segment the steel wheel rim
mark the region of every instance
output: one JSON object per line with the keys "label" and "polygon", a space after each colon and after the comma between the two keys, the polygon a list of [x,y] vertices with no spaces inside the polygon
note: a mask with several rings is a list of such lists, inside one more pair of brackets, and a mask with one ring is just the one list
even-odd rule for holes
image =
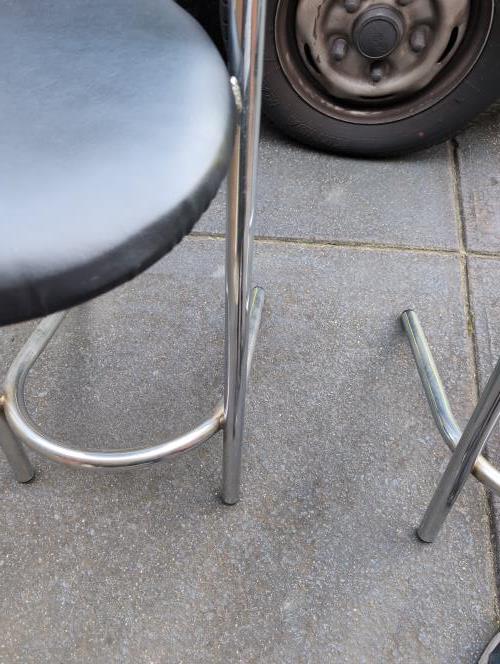
{"label": "steel wheel rim", "polygon": [[[489,38],[495,9],[493,0],[471,0],[467,24],[448,53],[444,53],[443,62],[436,74],[427,83],[424,76],[422,89],[411,90],[388,97],[368,98],[340,96],[342,92],[331,86],[329,90],[320,76],[313,69],[309,61],[313,54],[305,54],[303,34],[296,35],[297,8],[303,8],[305,2],[314,7],[320,0],[278,0],[274,26],[275,47],[283,73],[292,87],[307,104],[326,116],[352,123],[367,124],[380,124],[399,120],[414,116],[438,103],[458,86],[473,68],[481,54]],[[405,0],[388,0],[381,2],[362,0],[361,11],[355,12],[352,24],[367,10],[383,7],[398,12]],[[352,0],[329,0],[325,5],[330,6],[348,3]],[[380,61],[376,58],[368,59],[375,65]],[[334,52],[333,48],[330,52],[332,59]],[[394,48],[391,53],[397,54]],[[440,49],[435,48],[433,54]]]}

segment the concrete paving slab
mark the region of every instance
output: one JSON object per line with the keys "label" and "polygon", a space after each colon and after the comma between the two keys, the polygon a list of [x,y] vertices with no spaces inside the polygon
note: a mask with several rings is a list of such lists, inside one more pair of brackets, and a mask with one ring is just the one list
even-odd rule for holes
{"label": "concrete paving slab", "polygon": [[[448,146],[444,145],[406,158],[381,161],[354,160],[315,151],[291,141],[270,127],[265,125],[261,146],[256,232],[261,236],[325,241],[336,243],[370,243],[374,244],[447,249],[458,249],[458,238],[453,185]],[[200,232],[224,233],[224,192],[222,191],[197,228]]]}
{"label": "concrete paving slab", "polygon": [[500,260],[496,258],[476,257],[469,257],[469,271],[472,311],[476,338],[479,379],[480,386],[484,387],[496,362],[500,356],[500,295],[498,289],[498,285],[500,277]]}
{"label": "concrete paving slab", "polygon": [[[500,259],[472,258],[470,262],[469,272],[470,278],[472,307],[476,338],[478,374],[480,388],[484,388],[496,363],[500,357],[500,298],[498,290],[498,285],[500,277]],[[500,584],[500,496],[490,493],[493,513],[493,537],[496,544],[497,566],[497,583]],[[495,466],[500,467],[500,434],[497,429],[488,446],[488,455]]]}
{"label": "concrete paving slab", "polygon": [[[435,432],[397,316],[409,305],[419,310],[457,411],[465,417],[472,407],[473,382],[458,258],[440,254],[341,249],[277,242],[258,242],[256,279],[268,292],[249,400],[242,503],[231,509],[219,504],[220,438],[176,462],[137,472],[108,475],[63,469],[36,458],[37,478],[30,486],[16,485],[3,458],[0,462],[0,537],[1,613],[0,662],[261,663],[306,662],[473,663],[496,629],[494,576],[485,495],[474,482],[468,484],[436,545],[418,544],[413,531],[449,455]],[[192,425],[219,397],[222,374],[223,316],[223,241],[190,237],[173,253],[135,281],[75,311],[36,368],[29,385],[29,406],[44,429],[82,445],[110,447],[128,446],[134,441],[151,442]],[[27,333],[27,325],[0,331],[1,368]]]}
{"label": "concrete paving slab", "polygon": [[466,240],[468,249],[480,252],[491,253],[500,252],[500,106],[496,105],[472,127],[458,138],[459,151],[458,151],[461,174],[461,184],[466,231]]}

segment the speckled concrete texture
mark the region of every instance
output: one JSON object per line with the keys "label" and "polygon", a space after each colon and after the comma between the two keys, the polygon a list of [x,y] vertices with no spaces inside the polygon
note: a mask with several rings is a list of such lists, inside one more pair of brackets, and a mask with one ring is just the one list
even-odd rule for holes
{"label": "speckled concrete texture", "polygon": [[472,127],[458,138],[458,153],[460,166],[464,213],[466,228],[467,248],[473,251],[488,253],[500,253],[500,105],[497,104]]}
{"label": "speckled concrete texture", "polygon": [[[267,298],[249,394],[242,502],[231,509],[219,504],[221,438],[172,463],[114,475],[62,469],[36,457],[37,479],[27,486],[16,485],[3,458],[0,463],[1,662],[194,663],[473,663],[496,629],[494,565],[485,492],[474,482],[469,482],[436,545],[421,545],[413,532],[449,455],[434,429],[397,315],[410,305],[419,311],[461,421],[470,413],[474,399],[473,360],[464,303],[462,258],[451,253],[324,246],[301,242],[258,241],[255,280],[266,288]],[[45,430],[83,446],[112,448],[152,442],[191,426],[220,396],[223,338],[223,239],[191,237],[160,263],[132,283],[74,311],[33,372],[28,388],[30,409]],[[1,372],[25,337],[30,326],[4,328],[0,335]]]}
{"label": "speckled concrete texture", "polygon": [[[500,276],[500,257],[491,258],[477,257],[472,257],[469,262],[469,272],[470,276],[472,312],[474,324],[477,368],[480,388],[484,388],[494,367],[500,356],[500,299],[498,287]],[[493,515],[492,527],[497,557],[497,584],[500,584],[500,497],[494,494],[490,494],[490,498]],[[498,429],[489,441],[487,453],[490,459],[496,466],[500,468],[500,435]]]}
{"label": "speckled concrete texture", "polygon": [[[372,244],[388,246],[454,249],[459,248],[454,197],[454,185],[449,157],[450,146],[444,145],[405,158],[374,161],[354,160],[314,151],[291,141],[265,124],[261,146],[256,232],[260,236],[340,243]],[[225,192],[221,192],[198,229],[208,232],[223,232]]]}

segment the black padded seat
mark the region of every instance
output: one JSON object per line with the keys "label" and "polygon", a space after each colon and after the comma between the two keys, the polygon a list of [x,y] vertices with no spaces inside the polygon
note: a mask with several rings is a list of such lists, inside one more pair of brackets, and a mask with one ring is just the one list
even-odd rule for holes
{"label": "black padded seat", "polygon": [[228,72],[213,43],[198,24],[171,0],[4,0],[0,4],[0,156],[0,325],[38,317],[83,302],[135,276],[170,250],[190,230],[211,202],[227,170],[232,144],[234,112]]}

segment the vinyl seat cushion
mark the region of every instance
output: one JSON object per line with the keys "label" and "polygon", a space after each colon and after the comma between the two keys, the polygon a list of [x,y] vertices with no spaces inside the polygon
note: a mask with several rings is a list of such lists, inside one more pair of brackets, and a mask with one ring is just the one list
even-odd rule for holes
{"label": "vinyl seat cushion", "polygon": [[173,248],[189,232],[213,199],[227,170],[232,145],[234,110],[227,69],[213,43],[194,19],[171,0],[5,0],[0,3],[0,158],[0,326],[37,317],[83,302],[137,275]]}

